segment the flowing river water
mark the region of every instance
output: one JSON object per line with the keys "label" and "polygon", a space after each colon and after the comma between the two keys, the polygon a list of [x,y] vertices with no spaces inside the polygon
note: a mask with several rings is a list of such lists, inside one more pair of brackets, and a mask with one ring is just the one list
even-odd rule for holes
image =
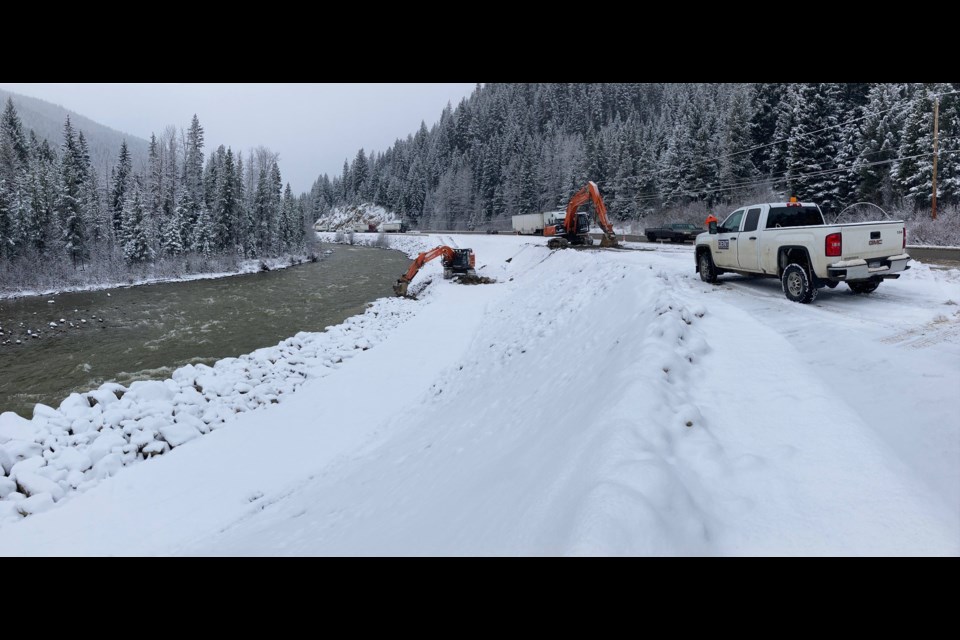
{"label": "flowing river water", "polygon": [[245,354],[261,347],[272,346],[300,331],[321,331],[363,311],[369,301],[393,294],[391,286],[409,265],[409,259],[400,252],[339,245],[321,261],[275,271],[222,278],[4,300],[0,300],[0,413],[12,410],[29,418],[36,402],[56,407],[70,393],[94,389],[104,382],[114,381],[126,385],[135,380],[166,379],[175,369],[189,363],[213,364],[218,359]]}

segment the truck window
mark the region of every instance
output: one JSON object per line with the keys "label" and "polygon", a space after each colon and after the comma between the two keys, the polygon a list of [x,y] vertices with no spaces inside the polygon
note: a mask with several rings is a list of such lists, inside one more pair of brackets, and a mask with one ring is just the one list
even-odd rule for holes
{"label": "truck window", "polygon": [[729,232],[735,232],[739,231],[740,223],[744,213],[744,210],[738,210],[733,213],[726,219],[718,230],[720,233]]}
{"label": "truck window", "polygon": [[753,231],[757,229],[761,208],[753,208],[747,211],[746,219],[744,224],[743,231]]}
{"label": "truck window", "polygon": [[807,226],[810,225],[823,225],[823,217],[818,207],[787,207],[783,207],[771,207],[767,220],[766,228]]}

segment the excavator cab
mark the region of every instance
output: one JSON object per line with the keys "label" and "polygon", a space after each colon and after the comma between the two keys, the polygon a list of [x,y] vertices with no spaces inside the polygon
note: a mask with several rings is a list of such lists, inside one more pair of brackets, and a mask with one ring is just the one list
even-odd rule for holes
{"label": "excavator cab", "polygon": [[583,212],[577,214],[577,234],[588,234],[590,227],[590,219],[587,213]]}
{"label": "excavator cab", "polygon": [[471,248],[465,249],[453,249],[453,253],[444,255],[442,262],[444,269],[443,279],[450,279],[454,274],[471,275],[476,275],[475,268],[475,256]]}

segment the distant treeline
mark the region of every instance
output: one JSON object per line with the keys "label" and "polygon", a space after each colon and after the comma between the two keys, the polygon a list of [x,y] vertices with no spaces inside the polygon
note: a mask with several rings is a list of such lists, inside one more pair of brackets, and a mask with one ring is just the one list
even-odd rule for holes
{"label": "distant treeline", "polygon": [[187,132],[169,126],[159,139],[151,135],[147,167],[143,174],[133,172],[130,154],[124,141],[109,177],[98,175],[91,165],[87,142],[82,131],[76,131],[67,116],[59,148],[31,131],[25,132],[12,101],[8,99],[0,123],[0,263],[22,272],[24,264],[49,265],[68,260],[76,270],[85,269],[91,261],[115,263],[121,277],[125,268],[142,272],[145,264],[183,257],[185,264],[203,264],[207,258],[254,258],[303,251],[308,223],[303,197],[295,198],[288,183],[284,189],[275,153],[261,147],[246,158],[221,146],[205,160],[203,130],[195,114]]}
{"label": "distant treeline", "polygon": [[314,219],[335,205],[374,202],[418,225],[433,228],[456,228],[508,219],[511,215],[559,208],[588,180],[597,181],[614,219],[636,219],[701,203],[705,208],[737,202],[748,194],[761,193],[818,202],[829,215],[859,200],[908,211],[929,210],[932,192],[934,100],[939,99],[938,199],[940,205],[957,205],[960,194],[960,83],[896,84],[840,83],[785,84],[491,83],[478,88],[455,108],[447,107],[432,128],[422,123],[419,130],[381,153],[366,154],[362,148],[337,177],[318,177],[309,196]]}

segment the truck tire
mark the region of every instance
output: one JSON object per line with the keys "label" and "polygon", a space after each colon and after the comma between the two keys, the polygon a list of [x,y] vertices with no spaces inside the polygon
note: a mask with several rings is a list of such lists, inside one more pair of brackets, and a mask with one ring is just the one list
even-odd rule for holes
{"label": "truck tire", "polygon": [[789,300],[805,304],[813,301],[817,297],[818,290],[812,283],[805,267],[796,263],[790,263],[784,270],[781,279],[783,291]]}
{"label": "truck tire", "polygon": [[701,279],[705,282],[713,284],[717,282],[717,271],[712,259],[711,254],[709,250],[704,250],[698,258],[699,271]]}
{"label": "truck tire", "polygon": [[877,289],[880,283],[880,280],[870,280],[866,281],[856,281],[847,283],[849,287],[854,294],[867,294],[871,293]]}

